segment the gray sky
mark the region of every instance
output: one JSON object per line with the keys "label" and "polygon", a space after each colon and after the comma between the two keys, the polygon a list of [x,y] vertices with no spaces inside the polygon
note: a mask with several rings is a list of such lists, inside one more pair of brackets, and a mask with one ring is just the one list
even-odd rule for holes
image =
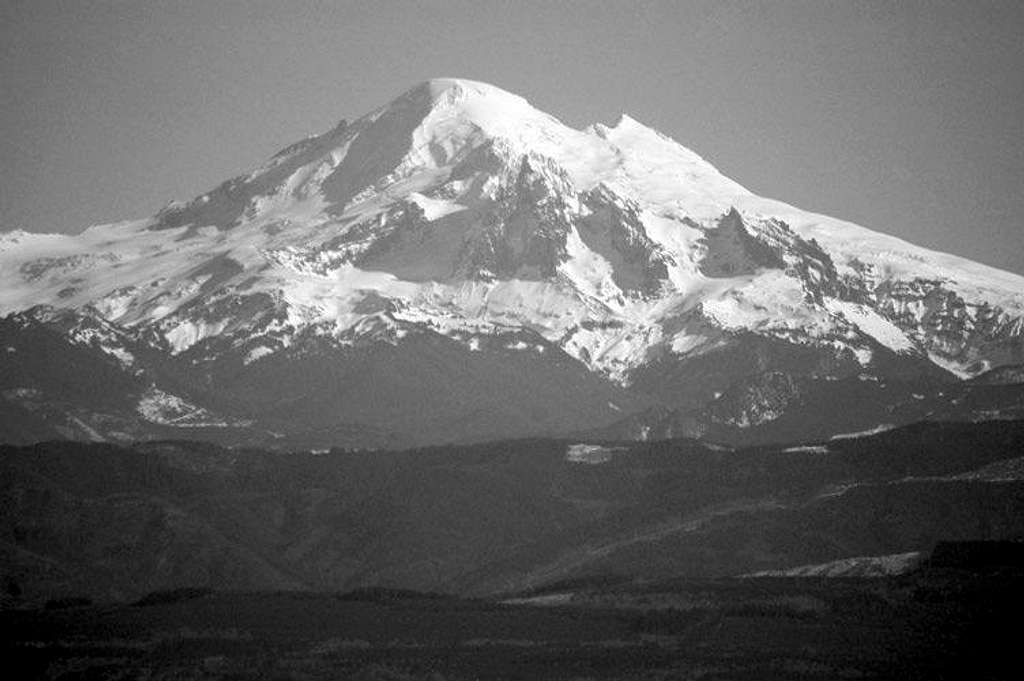
{"label": "gray sky", "polygon": [[151,215],[171,198],[188,199],[253,166],[287,144],[367,112],[420,81],[441,75],[488,81],[520,95],[569,124],[613,123],[623,111],[697,151],[729,176],[760,194],[1024,274],[1024,2],[760,2],[460,2],[164,1],[0,0],[0,228],[74,232],[90,224]]}

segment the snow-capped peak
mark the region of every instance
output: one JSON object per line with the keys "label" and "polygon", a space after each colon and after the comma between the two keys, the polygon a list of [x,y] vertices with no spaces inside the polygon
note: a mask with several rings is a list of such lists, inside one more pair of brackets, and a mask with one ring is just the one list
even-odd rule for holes
{"label": "snow-capped peak", "polygon": [[388,104],[354,121],[289,146],[258,168],[185,203],[174,202],[150,220],[92,228],[77,237],[20,234],[0,239],[0,313],[44,304],[69,308],[94,307],[110,322],[151,331],[176,353],[213,338],[243,344],[256,335],[268,338],[256,356],[266,356],[310,332],[346,343],[369,327],[386,329],[394,340],[410,325],[458,338],[510,329],[528,329],[598,371],[623,382],[655,356],[692,356],[742,331],[819,348],[868,364],[877,351],[920,355],[966,376],[1021,357],[1024,279],[912,246],[902,241],[753,195],[694,152],[624,114],[613,127],[572,128],[501,88],[469,80],[441,78],[418,84]]}
{"label": "snow-capped peak", "polygon": [[396,103],[408,100],[419,102],[425,99],[429,102],[431,109],[437,108],[454,109],[467,118],[479,124],[484,124],[488,120],[500,120],[513,121],[520,117],[529,117],[542,114],[531,106],[524,98],[487,83],[459,78],[435,78],[416,85],[384,108],[392,108]]}
{"label": "snow-capped peak", "polygon": [[568,175],[576,190],[585,191],[604,183],[625,197],[646,204],[656,205],[674,202],[693,211],[703,208],[704,217],[720,214],[735,203],[734,197],[749,194],[743,187],[725,177],[699,155],[624,114],[613,128],[597,125],[578,131],[530,105],[525,99],[491,85],[468,80],[443,78],[422,82],[370,116],[373,122],[362,135],[396,145],[407,144],[408,149],[392,173],[408,175],[453,165],[484,143],[496,143],[512,156],[532,155],[547,158]]}

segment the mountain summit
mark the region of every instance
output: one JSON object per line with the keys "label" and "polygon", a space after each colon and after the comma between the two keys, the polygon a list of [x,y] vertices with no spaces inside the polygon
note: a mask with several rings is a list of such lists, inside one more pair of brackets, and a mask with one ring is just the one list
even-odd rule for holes
{"label": "mountain summit", "polygon": [[[93,227],[76,236],[8,233],[0,237],[0,338],[4,346],[0,427],[10,440],[55,436],[126,439],[183,434],[232,442],[382,446],[603,430],[616,436],[699,435],[756,440],[799,425],[823,399],[850,405],[849,414],[815,420],[824,435],[841,428],[945,415],[955,403],[949,395],[994,375],[992,369],[1024,363],[1024,278],[756,196],[688,149],[632,119],[575,130],[495,86],[461,79],[436,79],[418,85],[379,110],[287,147],[258,168],[187,202],[173,202],[150,219]],[[949,417],[980,418],[1005,408],[1004,402],[964,407]]]}

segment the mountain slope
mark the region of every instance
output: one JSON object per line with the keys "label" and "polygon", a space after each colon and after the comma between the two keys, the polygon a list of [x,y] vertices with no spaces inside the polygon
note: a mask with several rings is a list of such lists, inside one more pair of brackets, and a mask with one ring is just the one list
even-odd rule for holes
{"label": "mountain slope", "polygon": [[101,443],[50,442],[28,447],[0,446],[0,576],[17,583],[26,597],[45,598],[78,593],[125,598],[172,587],[341,590],[376,585],[479,594],[515,591],[588,575],[621,575],[641,578],[727,576],[868,556],[927,551],[940,539],[1016,539],[1024,532],[1024,422],[973,424],[922,424],[873,435],[793,446],[732,449],[685,440],[639,443],[559,440],[525,440],[391,452],[278,453],[230,449],[194,442],[157,442],[124,447]]}
{"label": "mountain slope", "polygon": [[[380,445],[553,433],[607,426],[628,413],[659,405],[676,410],[728,410],[721,396],[780,373],[796,381],[897,377],[952,382],[1024,360],[1024,279],[751,194],[691,151],[630,118],[577,131],[499,88],[470,81],[439,78],[417,86],[377,111],[286,148],[260,167],[186,203],[172,203],[151,219],[90,228],[78,236],[10,233],[0,236],[0,313],[28,315],[52,328],[54,315],[78,316],[67,327],[99,326],[105,335],[67,336],[122,363],[136,414],[157,413],[144,400],[220,415],[191,421],[246,430],[250,442],[293,436],[304,442]],[[66,395],[39,386],[52,380],[4,370],[6,410],[27,409],[24,395],[35,395],[34,413],[52,412]],[[37,349],[13,334],[0,361],[20,363]],[[761,417],[725,416],[740,430],[768,422]],[[508,407],[478,396],[507,391]],[[90,410],[81,400],[61,412]],[[746,358],[730,369],[720,357]],[[152,428],[143,423],[129,433],[146,435]],[[416,403],[431,406],[415,419]]]}

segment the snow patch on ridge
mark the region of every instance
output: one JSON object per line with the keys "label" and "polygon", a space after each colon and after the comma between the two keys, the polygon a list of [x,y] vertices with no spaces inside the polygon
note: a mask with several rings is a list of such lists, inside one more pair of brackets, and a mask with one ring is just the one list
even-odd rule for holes
{"label": "snow patch on ridge", "polygon": [[626,447],[609,447],[600,445],[580,443],[567,446],[565,459],[572,463],[595,465],[603,464],[609,462],[613,457],[626,451]]}
{"label": "snow patch on ridge", "polygon": [[136,410],[145,419],[155,424],[185,428],[224,427],[240,424],[216,416],[210,412],[179,397],[151,386],[140,398]]}
{"label": "snow patch on ridge", "polygon": [[567,235],[565,246],[567,257],[559,266],[559,272],[571,281],[577,290],[584,294],[604,302],[621,300],[623,293],[614,282],[612,266],[607,260],[588,248],[583,242],[576,229],[572,228]]}
{"label": "snow patch on ridge", "polygon": [[983,362],[977,370],[970,370],[966,368],[960,363],[942,356],[934,352],[929,352],[928,357],[931,362],[957,376],[962,379],[969,379],[992,368]]}
{"label": "snow patch on ridge", "polygon": [[822,445],[805,445],[801,446],[796,446],[787,448],[782,450],[783,453],[798,453],[821,454],[825,454],[830,453],[831,450],[826,446]]}
{"label": "snow patch on ridge", "polygon": [[454,202],[441,199],[431,198],[417,192],[412,192],[406,198],[415,203],[423,210],[424,216],[428,221],[433,221],[445,216],[462,211],[466,210],[467,207]]}
{"label": "snow patch on ridge", "polygon": [[856,439],[881,434],[896,427],[892,424],[881,424],[873,428],[862,431],[836,434],[831,437],[830,440]]}
{"label": "snow patch on ridge", "polygon": [[229,325],[229,319],[210,323],[204,320],[190,321],[186,320],[178,323],[165,333],[164,337],[172,349],[172,354],[178,354],[188,349],[203,339],[219,335]]}
{"label": "snow patch on ridge", "polygon": [[887,577],[906,573],[916,568],[922,558],[921,552],[910,552],[878,556],[862,556],[846,558],[820,564],[804,565],[786,569],[765,571],[744,575],[744,577],[869,577]]}
{"label": "snow patch on ridge", "polygon": [[916,349],[915,345],[900,328],[867,306],[838,300],[833,298],[825,298],[825,307],[833,313],[841,316],[854,325],[862,332],[872,337],[882,345],[898,353],[905,353],[912,352]]}
{"label": "snow patch on ridge", "polygon": [[248,365],[263,357],[273,354],[274,350],[265,346],[258,346],[249,351],[243,361],[244,365]]}

